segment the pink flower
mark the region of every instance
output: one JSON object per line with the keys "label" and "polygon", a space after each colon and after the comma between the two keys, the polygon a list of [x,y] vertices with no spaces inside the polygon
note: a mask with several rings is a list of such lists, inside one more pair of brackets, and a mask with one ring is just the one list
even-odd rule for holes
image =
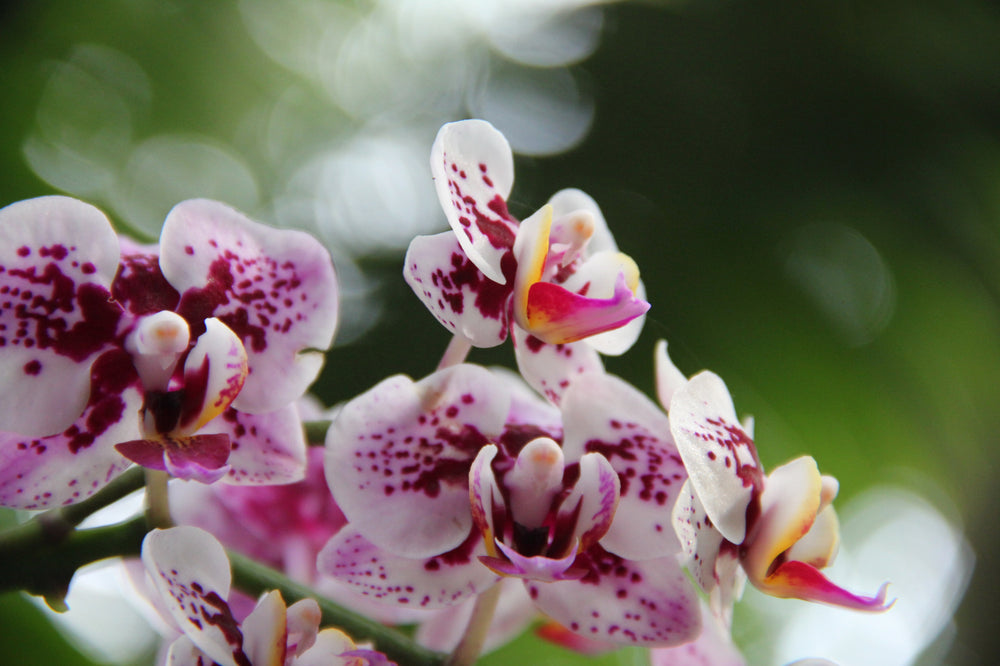
{"label": "pink flower", "polygon": [[495,584],[499,576],[520,578],[537,608],[573,631],[591,638],[635,645],[670,645],[693,639],[700,624],[695,593],[677,562],[678,542],[667,519],[685,474],[670,437],[666,416],[639,393],[620,380],[600,374],[583,377],[566,391],[560,412],[537,396],[529,397],[504,377],[474,365],[459,365],[437,372],[416,384],[406,377],[392,377],[344,406],[327,435],[327,481],[349,522],[320,553],[319,568],[374,598],[410,607],[441,608],[462,602]]}
{"label": "pink flower", "polygon": [[[501,344],[512,330],[520,368],[531,385],[557,401],[572,374],[602,368],[597,353],[622,354],[637,339],[648,304],[644,300],[638,269],[630,257],[619,252],[595,202],[580,190],[562,190],[537,212],[520,223],[509,214],[506,201],[513,183],[513,156],[507,140],[486,121],[471,120],[443,125],[432,148],[431,167],[440,202],[453,231],[415,238],[410,245],[404,265],[404,278],[432,313],[450,332],[468,339],[474,347],[489,347]],[[586,339],[584,346],[573,344]]]}
{"label": "pink flower", "polygon": [[157,596],[158,607],[165,609],[169,621],[182,633],[168,648],[167,663],[178,666],[194,666],[212,662],[226,666],[382,666],[390,663],[383,654],[369,650],[359,650],[348,636],[336,629],[319,630],[321,615],[318,604],[313,599],[305,599],[287,607],[279,592],[273,591],[262,596],[254,609],[242,622],[238,622],[228,604],[231,582],[229,563],[222,545],[210,534],[198,528],[183,526],[162,530],[153,530],[143,539],[142,560]]}
{"label": "pink flower", "polygon": [[673,512],[674,524],[688,559],[688,567],[703,589],[714,594],[717,608],[725,610],[737,594],[744,574],[759,589],[774,596],[816,601],[860,610],[879,611],[887,609],[885,584],[873,598],[856,595],[832,583],[819,571],[833,561],[839,543],[838,524],[832,503],[839,486],[834,478],[820,475],[815,461],[807,455],[780,466],[765,477],[751,434],[738,420],[729,394],[721,378],[706,370],[673,392],[670,404],[671,429],[689,476]]}
{"label": "pink flower", "polygon": [[133,462],[208,482],[223,476],[232,483],[280,483],[302,478],[305,446],[291,404],[315,377],[336,325],[336,282],[329,256],[315,240],[300,232],[272,230],[221,204],[204,200],[183,201],[168,214],[158,251],[121,243],[107,220],[95,207],[67,197],[44,197],[10,205],[0,211],[0,372],[0,464],[0,505],[34,509],[75,502],[90,495]]}

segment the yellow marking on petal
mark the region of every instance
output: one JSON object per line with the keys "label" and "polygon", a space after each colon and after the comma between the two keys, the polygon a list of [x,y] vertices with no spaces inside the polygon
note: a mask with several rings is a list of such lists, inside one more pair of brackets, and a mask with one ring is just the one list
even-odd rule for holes
{"label": "yellow marking on petal", "polygon": [[746,554],[743,559],[743,566],[753,583],[759,587],[766,584],[765,580],[776,560],[810,531],[819,510],[822,482],[815,460],[807,455],[776,468],[766,479],[761,499],[761,512],[755,532],[744,543]]}
{"label": "yellow marking on petal", "polygon": [[628,255],[623,253],[618,253],[618,258],[620,262],[621,271],[625,276],[626,284],[634,295],[639,287],[640,273],[637,263]]}
{"label": "yellow marking on petal", "polygon": [[547,256],[549,251],[549,241],[553,217],[553,207],[547,204],[520,224],[514,246],[514,254],[517,261],[517,269],[514,286],[514,314],[518,325],[527,330],[532,329],[528,317],[528,303],[530,286],[541,281]]}

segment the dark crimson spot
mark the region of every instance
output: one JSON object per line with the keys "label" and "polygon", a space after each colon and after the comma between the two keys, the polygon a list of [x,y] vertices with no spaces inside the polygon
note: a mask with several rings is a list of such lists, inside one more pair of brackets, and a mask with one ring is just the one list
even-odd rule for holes
{"label": "dark crimson spot", "polygon": [[160,269],[157,254],[135,254],[123,255],[116,275],[112,283],[112,296],[129,311],[137,315],[151,314],[176,308],[180,297],[179,293],[167,282]]}
{"label": "dark crimson spot", "polygon": [[25,374],[36,376],[41,372],[42,366],[40,362],[36,359],[30,361],[24,365],[23,370]]}

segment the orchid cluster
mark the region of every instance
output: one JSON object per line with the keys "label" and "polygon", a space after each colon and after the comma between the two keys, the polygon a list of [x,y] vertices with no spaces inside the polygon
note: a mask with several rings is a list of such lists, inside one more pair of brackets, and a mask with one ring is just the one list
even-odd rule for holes
{"label": "orchid cluster", "polygon": [[[431,173],[450,231],[412,240],[403,265],[406,282],[453,338],[436,370],[420,380],[397,374],[325,413],[305,393],[319,372],[337,322],[337,279],[328,253],[306,233],[267,228],[217,201],[184,201],[168,213],[158,245],[144,246],[115,233],[107,217],[86,203],[55,195],[13,204],[0,211],[0,504],[19,509],[53,509],[98,499],[101,489],[133,464],[146,469],[150,524],[141,548],[146,581],[139,586],[170,628],[163,659],[169,664],[381,664],[384,633],[354,637],[319,624],[329,619],[316,600],[302,599],[287,607],[280,590],[233,589],[226,544],[353,612],[386,624],[418,625],[415,639],[432,651],[454,650],[449,663],[472,663],[480,650],[535,625],[540,635],[574,650],[593,652],[624,645],[650,647],[653,663],[743,663],[729,637],[732,610],[747,580],[765,593],[869,611],[887,609],[885,585],[871,598],[843,590],[820,572],[837,553],[836,482],[806,456],[764,473],[748,421],[741,424],[723,380],[707,370],[688,379],[672,364],[661,341],[654,356],[658,403],[604,369],[600,354],[623,354],[636,343],[648,305],[636,262],[619,251],[596,202],[579,190],[560,190],[535,213],[518,222],[506,206],[514,181],[512,151],[501,133],[483,120],[444,125],[431,150]],[[497,346],[511,336],[518,373],[465,362],[472,348]],[[319,446],[308,448],[302,420],[331,422]],[[166,493],[153,492],[166,475],[174,479]]]}

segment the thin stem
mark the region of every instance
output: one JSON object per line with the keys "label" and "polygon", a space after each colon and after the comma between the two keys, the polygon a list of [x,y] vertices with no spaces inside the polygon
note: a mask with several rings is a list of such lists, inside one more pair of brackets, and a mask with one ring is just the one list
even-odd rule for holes
{"label": "thin stem", "polygon": [[65,594],[74,573],[81,566],[113,556],[135,556],[139,554],[142,541],[146,533],[146,521],[142,515],[127,521],[109,526],[73,531],[58,544],[47,543],[41,536],[35,542],[21,542],[14,548],[5,548],[0,555],[0,592],[21,589],[44,596],[48,599],[59,599]]}
{"label": "thin stem", "polygon": [[460,333],[456,333],[448,345],[437,368],[439,370],[461,363],[465,360],[472,347],[472,341]]}
{"label": "thin stem", "polygon": [[146,516],[149,528],[166,528],[173,525],[169,504],[168,490],[167,486],[169,478],[167,472],[158,470],[146,469]]}
{"label": "thin stem", "polygon": [[468,666],[475,663],[483,647],[499,598],[501,588],[500,584],[496,584],[477,597],[468,623],[460,641],[446,663],[446,666]]}
{"label": "thin stem", "polygon": [[323,625],[339,627],[357,641],[371,641],[376,649],[384,653],[391,659],[407,666],[440,666],[444,664],[445,655],[424,648],[397,631],[368,618],[361,616],[322,597],[309,587],[295,582],[279,572],[230,549],[228,553],[232,568],[234,586],[248,594],[258,595],[271,590],[279,590],[288,605],[303,598],[313,598],[319,603],[323,616]]}

